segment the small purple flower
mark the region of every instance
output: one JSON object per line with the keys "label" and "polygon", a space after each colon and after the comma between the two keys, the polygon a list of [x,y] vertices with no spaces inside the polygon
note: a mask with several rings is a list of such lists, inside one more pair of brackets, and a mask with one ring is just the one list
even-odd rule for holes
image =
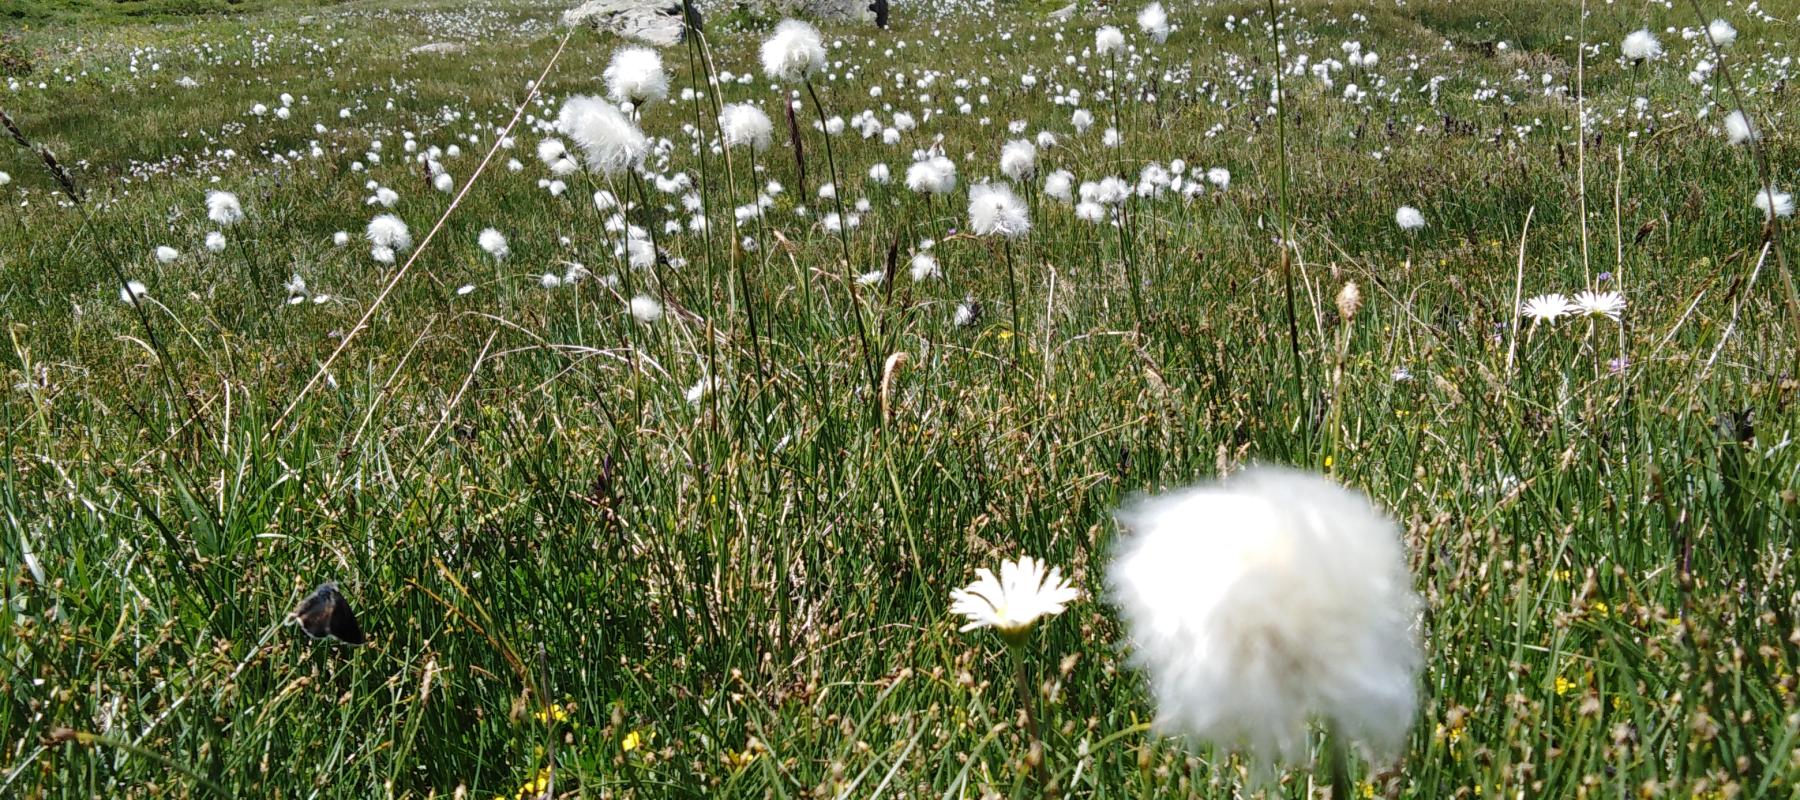
{"label": "small purple flower", "polygon": [[1622,375],[1628,370],[1631,365],[1629,357],[1625,356],[1621,356],[1608,361],[1608,370],[1614,375]]}
{"label": "small purple flower", "polygon": [[1613,279],[1613,273],[1609,271],[1603,271],[1597,274],[1596,278],[1598,282],[1607,282]]}
{"label": "small purple flower", "polygon": [[1391,377],[1394,382],[1405,382],[1411,380],[1413,376],[1409,369],[1404,366],[1395,366],[1391,373]]}

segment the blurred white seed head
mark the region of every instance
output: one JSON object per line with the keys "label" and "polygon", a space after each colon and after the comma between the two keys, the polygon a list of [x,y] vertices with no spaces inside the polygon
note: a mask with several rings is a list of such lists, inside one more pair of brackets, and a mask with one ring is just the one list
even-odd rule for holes
{"label": "blurred white seed head", "polygon": [[1166,42],[1170,32],[1168,17],[1166,12],[1160,2],[1152,2],[1140,11],[1137,17],[1137,24],[1142,31],[1153,38],[1158,44]]}
{"label": "blurred white seed head", "polygon": [[1224,481],[1138,500],[1117,514],[1125,533],[1107,575],[1110,596],[1126,624],[1132,662],[1144,672],[1156,702],[1158,724],[1165,729],[1245,751],[1266,763],[1297,760],[1306,754],[1311,720],[1329,720],[1377,753],[1390,754],[1402,747],[1416,710],[1415,683],[1422,661],[1414,631],[1417,608],[1397,526],[1364,496],[1323,477],[1285,469],[1256,467]]}
{"label": "blurred white seed head", "polygon": [[653,323],[661,319],[664,313],[662,303],[647,295],[637,295],[629,301],[629,310],[634,319],[642,323]]}
{"label": "blurred white seed head", "polygon": [[504,235],[499,231],[493,228],[486,228],[479,233],[477,241],[480,248],[497,260],[504,260],[510,253],[509,243]]}

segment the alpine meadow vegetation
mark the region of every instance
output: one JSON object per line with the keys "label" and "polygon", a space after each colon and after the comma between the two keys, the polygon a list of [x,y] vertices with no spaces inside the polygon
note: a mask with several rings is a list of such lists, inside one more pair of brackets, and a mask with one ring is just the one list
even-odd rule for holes
{"label": "alpine meadow vegetation", "polygon": [[725,0],[698,3],[705,27],[660,50],[560,21],[573,0],[280,0],[24,3],[0,36],[0,373],[0,797],[237,798],[1775,798],[1800,793],[1800,288],[1796,288],[1794,83],[1800,0],[1081,0],[892,0],[891,26],[780,18]]}

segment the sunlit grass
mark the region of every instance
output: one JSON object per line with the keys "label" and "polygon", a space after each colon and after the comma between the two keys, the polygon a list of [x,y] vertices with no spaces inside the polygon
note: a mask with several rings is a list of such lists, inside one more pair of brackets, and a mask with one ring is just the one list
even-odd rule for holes
{"label": "sunlit grass", "polygon": [[[1643,70],[1613,60],[1625,31],[1696,25],[1687,9],[1597,8],[1588,25],[1588,140],[1578,148],[1573,102],[1541,84],[1573,87],[1576,17],[1569,3],[1414,0],[1402,8],[1307,0],[1285,14],[1290,47],[1320,60],[1351,38],[1383,57],[1369,74],[1285,77],[1300,378],[1294,381],[1280,263],[1268,42],[1259,1],[1169,8],[1180,29],[1120,80],[1157,98],[1121,103],[1122,148],[1106,149],[1103,62],[1080,54],[1102,22],[1131,28],[1135,6],[1055,26],[1036,8],[929,23],[898,13],[894,33],[827,29],[834,65],[817,87],[827,115],[942,108],[892,148],[849,131],[833,140],[842,203],[871,202],[846,238],[823,228],[824,139],[802,88],[806,185],[799,180],[778,99],[755,62],[762,30],[714,30],[716,68],[755,76],[717,99],[756,102],[776,119],[773,148],[707,156],[705,199],[714,236],[667,235],[662,320],[632,320],[626,287],[539,285],[577,261],[597,275],[618,271],[592,192],[636,190],[579,174],[553,199],[523,128],[323,381],[300,393],[393,274],[368,258],[366,179],[394,188],[417,241],[450,203],[401,152],[402,133],[465,152],[444,165],[465,181],[559,42],[551,4],[347,4],[108,28],[34,28],[24,41],[44,52],[28,87],[0,95],[0,106],[63,159],[93,200],[77,211],[25,149],[0,149],[0,307],[7,324],[0,552],[5,554],[0,796],[516,796],[521,787],[587,796],[1034,796],[1040,791],[1008,652],[958,632],[949,597],[982,567],[1030,554],[1058,567],[1085,596],[1023,643],[1045,776],[1068,797],[1225,797],[1247,784],[1247,765],[1146,731],[1154,710],[1125,664],[1101,579],[1126,498],[1265,461],[1318,469],[1366,492],[1402,522],[1424,614],[1423,710],[1402,763],[1359,769],[1373,795],[1390,797],[1787,796],[1796,770],[1794,342],[1748,156],[1700,121],[1688,41],[1662,35],[1677,57]],[[1231,170],[1230,189],[1132,203],[1127,237],[1042,195],[1041,176],[1065,167],[1085,182],[1175,160]],[[968,234],[967,187],[998,175],[1001,144],[1048,129],[1061,141],[1039,155],[1030,234],[1012,243]],[[1780,183],[1796,184],[1777,84],[1789,28],[1739,18],[1735,57]],[[1575,293],[1593,283],[1626,293],[1626,318],[1514,328],[1516,291]],[[372,641],[358,650],[309,642],[283,617],[324,579],[337,580]],[[581,31],[527,111],[549,119],[569,93],[597,93],[614,41]],[[674,98],[643,113],[645,131],[675,141],[674,168],[702,177],[682,124],[714,134],[711,117]],[[898,178],[939,133],[960,174],[956,193],[928,201]],[[204,251],[206,190],[236,191],[247,213],[220,254]],[[734,234],[731,211],[771,179],[787,186],[766,214]],[[1077,137],[1050,75],[1103,121]],[[944,277],[914,283],[906,265],[926,238]],[[1356,106],[1342,86],[1384,80],[1398,99]],[[331,301],[287,306],[282,282],[295,273]],[[144,320],[119,299],[118,273],[148,285]],[[664,51],[675,91],[697,85],[683,48]],[[473,31],[462,53],[412,56],[410,47]],[[1347,329],[1331,302],[1352,279],[1364,304]],[[286,91],[298,98],[289,121],[248,115]],[[155,77],[130,77],[132,48],[157,48]],[[1583,261],[1577,161],[1586,160],[1588,255]],[[1419,207],[1428,225],[1410,233],[1393,224],[1397,206]],[[491,226],[512,250],[497,261],[476,244]],[[970,326],[952,324],[965,297],[985,312]],[[851,289],[852,277],[888,266],[886,282]],[[688,389],[712,376],[722,387],[694,404]],[[324,157],[269,162],[318,141]],[[876,161],[893,168],[893,185],[864,180]],[[1269,794],[1303,796],[1303,772]],[[360,174],[372,137],[387,157]],[[1512,101],[1475,100],[1484,80]],[[1762,4],[1790,21],[1800,5]]]}

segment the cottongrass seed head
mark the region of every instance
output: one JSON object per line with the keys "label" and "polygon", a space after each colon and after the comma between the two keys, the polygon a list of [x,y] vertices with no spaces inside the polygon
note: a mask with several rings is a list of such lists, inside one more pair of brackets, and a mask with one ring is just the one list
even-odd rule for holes
{"label": "cottongrass seed head", "polygon": [[1005,184],[982,183],[971,187],[969,210],[971,231],[980,236],[998,235],[1008,238],[1018,238],[1029,232],[1031,225],[1027,209],[1023,201]]}
{"label": "cottongrass seed head", "polygon": [[1263,763],[1296,762],[1307,752],[1310,720],[1327,720],[1377,754],[1393,754],[1403,745],[1416,710],[1415,683],[1422,661],[1413,630],[1417,609],[1397,526],[1364,496],[1323,477],[1282,468],[1252,468],[1225,481],[1138,500],[1117,515],[1124,534],[1107,575],[1110,596],[1126,624],[1132,661],[1148,678],[1161,728],[1246,752]]}
{"label": "cottongrass seed head", "polygon": [[493,228],[486,228],[479,233],[477,242],[481,249],[497,260],[504,260],[510,253],[509,243],[504,235],[499,231]]}
{"label": "cottongrass seed head", "polygon": [[1002,148],[1000,160],[1001,172],[1011,180],[1023,182],[1029,180],[1035,175],[1037,160],[1037,148],[1031,141],[1022,139],[1007,142]]}
{"label": "cottongrass seed head", "polygon": [[130,304],[147,299],[148,295],[146,286],[141,281],[129,280],[121,287],[119,295],[122,302]]}
{"label": "cottongrass seed head", "polygon": [[1123,33],[1119,28],[1110,25],[1101,27],[1096,33],[1095,46],[1096,51],[1101,57],[1117,53],[1123,50],[1125,46],[1125,41]]}
{"label": "cottongrass seed head", "polygon": [[648,140],[639,128],[616,107],[601,98],[576,94],[565,101],[557,120],[557,128],[581,147],[588,169],[610,176],[638,166],[649,150]]}
{"label": "cottongrass seed head", "polygon": [[1627,35],[1621,45],[1621,53],[1627,58],[1634,61],[1643,61],[1659,58],[1663,52],[1661,44],[1652,32],[1647,29],[1640,29]]}
{"label": "cottongrass seed head", "polygon": [[1775,217],[1789,217],[1793,216],[1795,206],[1792,194],[1781,191],[1772,185],[1758,190],[1754,199],[1755,206],[1764,213],[1765,217],[1771,220]]}
{"label": "cottongrass seed head", "polygon": [[769,116],[756,106],[748,103],[738,103],[724,106],[720,113],[719,122],[726,147],[749,146],[757,152],[765,151],[770,145],[773,126]]}
{"label": "cottongrass seed head", "polygon": [[1415,207],[1403,205],[1398,208],[1395,213],[1395,221],[1398,227],[1405,231],[1415,231],[1421,229],[1425,226],[1425,220],[1421,212]]}
{"label": "cottongrass seed head", "polygon": [[955,163],[946,157],[939,155],[915,162],[909,166],[906,175],[906,185],[912,191],[923,194],[947,194],[955,189],[957,177]]}
{"label": "cottongrass seed head", "polygon": [[1167,13],[1160,2],[1152,2],[1141,10],[1137,16],[1137,24],[1141,30],[1159,44],[1166,42],[1170,32],[1170,28]]}
{"label": "cottongrass seed head", "polygon": [[1719,48],[1725,48],[1731,46],[1736,40],[1738,33],[1734,26],[1729,21],[1722,18],[1716,18],[1707,26],[1707,33],[1712,42]]}
{"label": "cottongrass seed head", "polygon": [[206,203],[209,219],[220,226],[228,227],[242,220],[244,215],[239,198],[234,194],[229,192],[216,190],[207,192]]}
{"label": "cottongrass seed head", "polygon": [[820,33],[813,25],[789,18],[778,24],[770,38],[761,46],[761,59],[765,74],[772,80],[789,82],[806,81],[825,67],[826,53]]}
{"label": "cottongrass seed head", "polygon": [[384,214],[374,217],[368,224],[366,230],[366,238],[374,248],[385,248],[392,251],[405,251],[411,247],[412,241],[409,229],[404,221],[392,214]]}
{"label": "cottongrass seed head", "polygon": [[630,300],[628,305],[631,316],[639,322],[646,324],[657,322],[663,317],[664,311],[662,304],[654,298],[647,295],[637,295]]}
{"label": "cottongrass seed head", "polygon": [[602,73],[608,89],[608,96],[613,102],[623,104],[628,102],[640,107],[665,100],[669,91],[669,80],[658,52],[646,47],[632,46],[615,51],[609,64]]}
{"label": "cottongrass seed head", "polygon": [[1726,117],[1724,121],[1728,142],[1733,145],[1738,145],[1757,140],[1759,136],[1749,119],[1742,110],[1733,110]]}

